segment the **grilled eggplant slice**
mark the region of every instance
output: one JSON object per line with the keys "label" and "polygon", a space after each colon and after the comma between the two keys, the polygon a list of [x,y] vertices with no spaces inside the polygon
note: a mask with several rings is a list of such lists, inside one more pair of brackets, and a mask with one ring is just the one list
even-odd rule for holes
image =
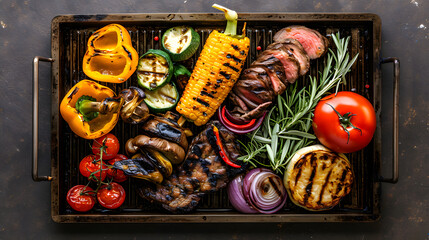
{"label": "grilled eggplant slice", "polygon": [[171,163],[176,164],[180,164],[184,159],[186,154],[184,149],[179,145],[175,143],[168,141],[164,139],[154,137],[154,138],[149,137],[145,135],[139,135],[134,138],[129,139],[126,143],[125,148],[127,155],[133,155],[145,150],[146,149],[152,149],[158,151],[164,155]]}
{"label": "grilled eggplant slice", "polygon": [[156,165],[155,165],[159,171],[163,174],[164,177],[167,177],[171,175],[173,168],[172,164],[171,163],[163,154],[158,151],[151,149],[147,149],[148,152],[146,154],[148,158],[152,160],[152,162],[156,163]]}
{"label": "grilled eggplant slice", "polygon": [[114,168],[121,170],[128,176],[146,180],[156,183],[161,183],[163,180],[163,176],[161,173],[152,162],[152,161],[140,155],[141,156],[137,158],[129,159],[118,161],[114,163]]}
{"label": "grilled eggplant slice", "polygon": [[350,164],[346,156],[332,151],[321,145],[314,145],[298,150],[287,167],[284,177],[284,183],[292,202],[301,207],[311,211],[318,211],[330,209],[339,203],[342,198],[350,192],[354,177]]}
{"label": "grilled eggplant slice", "polygon": [[188,142],[186,137],[187,137],[183,129],[172,124],[166,123],[167,119],[164,120],[166,121],[161,121],[162,117],[156,117],[154,118],[149,120],[143,125],[142,130],[147,134],[153,137],[156,137],[160,138],[173,142],[180,145],[183,149],[187,149],[188,147]]}

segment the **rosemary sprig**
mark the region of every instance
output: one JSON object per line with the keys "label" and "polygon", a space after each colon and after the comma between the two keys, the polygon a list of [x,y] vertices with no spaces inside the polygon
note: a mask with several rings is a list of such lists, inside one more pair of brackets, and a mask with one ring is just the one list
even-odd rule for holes
{"label": "rosemary sprig", "polygon": [[252,133],[247,135],[250,141],[245,144],[242,144],[246,155],[241,156],[240,159],[255,166],[259,165],[271,167],[275,171],[280,173],[286,166],[296,151],[303,147],[313,144],[316,138],[310,131],[312,124],[313,111],[319,100],[330,90],[335,86],[337,93],[341,83],[345,83],[345,75],[357,59],[358,55],[354,56],[351,61],[347,49],[350,37],[344,38],[340,38],[340,33],[332,35],[336,50],[329,49],[323,72],[319,72],[320,76],[319,82],[315,76],[309,76],[309,80],[310,84],[301,89],[297,89],[297,83],[287,89],[283,95],[277,95],[277,102],[266,116],[263,124],[257,130]]}

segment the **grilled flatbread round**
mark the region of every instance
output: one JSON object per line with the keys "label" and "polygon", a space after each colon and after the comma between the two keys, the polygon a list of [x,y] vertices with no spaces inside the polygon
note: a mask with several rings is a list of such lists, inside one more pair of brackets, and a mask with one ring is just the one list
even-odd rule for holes
{"label": "grilled flatbread round", "polygon": [[341,199],[350,192],[353,181],[353,172],[350,163],[344,154],[336,153],[321,145],[314,145],[298,150],[287,167],[284,177],[284,183],[292,202],[297,205],[311,211],[317,211],[326,210],[331,208],[338,204]]}

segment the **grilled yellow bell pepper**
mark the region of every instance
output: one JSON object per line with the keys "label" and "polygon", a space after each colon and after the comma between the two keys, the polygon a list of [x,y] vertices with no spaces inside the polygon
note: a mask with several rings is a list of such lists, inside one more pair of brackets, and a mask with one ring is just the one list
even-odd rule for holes
{"label": "grilled yellow bell pepper", "polygon": [[63,99],[60,105],[60,111],[63,118],[69,125],[72,131],[79,136],[86,139],[94,139],[103,136],[112,130],[116,124],[119,118],[119,112],[123,103],[123,98],[119,97],[115,97],[115,93],[109,88],[89,80],[82,80],[72,87]]}
{"label": "grilled yellow bell pepper", "polygon": [[94,32],[90,37],[87,44],[87,50],[83,59],[83,70],[86,75],[92,79],[105,82],[118,83],[122,83],[128,79],[135,71],[137,67],[139,58],[136,50],[132,46],[131,38],[127,30],[122,26],[118,24],[110,24]]}

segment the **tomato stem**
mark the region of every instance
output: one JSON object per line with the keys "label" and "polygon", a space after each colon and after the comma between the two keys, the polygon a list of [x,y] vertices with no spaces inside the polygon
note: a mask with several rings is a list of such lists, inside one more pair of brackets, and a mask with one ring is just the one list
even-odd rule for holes
{"label": "tomato stem", "polygon": [[91,195],[89,194],[93,192],[91,191],[83,191],[88,187],[89,187],[90,182],[88,182],[81,190],[79,194],[82,196],[83,195]]}
{"label": "tomato stem", "polygon": [[[100,154],[98,160],[95,162],[100,162],[100,169],[91,173],[89,177],[89,179],[90,179],[94,178],[97,182],[97,187],[94,191],[96,194],[101,186],[101,185],[105,184],[109,184],[102,181],[103,180],[102,177],[103,165],[105,165],[102,159],[103,159],[103,154],[106,150],[107,149],[106,142],[107,138],[108,137],[104,138],[102,142],[102,146],[98,149],[100,149]],[[99,172],[99,176],[98,178],[95,174]]]}
{"label": "tomato stem", "polygon": [[359,131],[362,136],[362,130],[354,126],[351,122],[351,118],[354,116],[356,116],[356,114],[352,114],[351,112],[348,112],[343,115],[340,114],[331,104],[327,103],[326,104],[328,105],[334,110],[338,117],[340,122],[340,124],[343,128],[344,130],[347,134],[348,135],[347,144],[349,143],[350,135],[350,133],[347,128],[350,127]]}

